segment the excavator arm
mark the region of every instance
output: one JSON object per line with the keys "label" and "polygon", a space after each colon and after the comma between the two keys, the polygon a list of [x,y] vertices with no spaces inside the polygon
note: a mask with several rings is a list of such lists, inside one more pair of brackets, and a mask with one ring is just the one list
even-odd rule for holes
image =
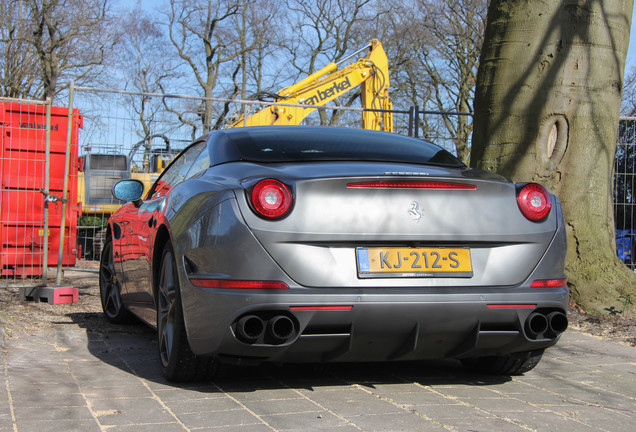
{"label": "excavator arm", "polygon": [[[311,112],[353,89],[360,86],[362,106],[365,110],[362,117],[364,129],[381,130],[392,132],[393,128],[391,112],[385,112],[392,108],[388,93],[389,84],[388,61],[386,54],[380,42],[375,38],[370,44],[337,64],[332,62],[320,70],[291,86],[279,90],[273,105],[268,106],[249,116],[242,115],[227,127],[274,125],[298,125]],[[366,56],[341,69],[340,65],[363,51],[367,51]],[[276,105],[275,103],[301,105],[297,107]]]}

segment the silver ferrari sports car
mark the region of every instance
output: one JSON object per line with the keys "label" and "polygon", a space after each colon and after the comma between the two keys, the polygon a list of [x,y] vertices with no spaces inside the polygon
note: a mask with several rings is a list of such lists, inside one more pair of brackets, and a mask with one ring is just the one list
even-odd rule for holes
{"label": "silver ferrari sports car", "polygon": [[559,199],[537,183],[515,184],[500,176],[468,168],[448,152],[428,142],[397,135],[353,129],[285,126],[229,129],[211,132],[191,144],[168,166],[144,197],[140,181],[123,179],[112,188],[114,197],[128,202],[110,218],[100,265],[100,289],[104,313],[111,322],[122,322],[134,315],[157,329],[160,366],[167,380],[212,379],[220,364],[258,364],[262,363],[392,361],[452,358],[477,371],[499,374],[521,374],[537,365],[545,349],[555,344],[567,326],[568,287],[564,272],[566,234]]}

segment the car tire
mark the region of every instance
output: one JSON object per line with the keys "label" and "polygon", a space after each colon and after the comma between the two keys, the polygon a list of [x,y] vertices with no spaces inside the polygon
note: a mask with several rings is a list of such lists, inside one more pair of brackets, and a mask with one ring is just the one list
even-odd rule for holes
{"label": "car tire", "polygon": [[118,281],[115,272],[113,251],[112,238],[108,237],[103,245],[100,261],[99,282],[101,303],[104,314],[109,322],[116,324],[124,324],[132,321],[132,315],[126,308],[121,299],[121,286]]}
{"label": "car tire", "polygon": [[542,357],[544,349],[526,352],[516,353],[503,356],[494,356],[464,359],[462,360],[462,364],[467,368],[476,372],[498,375],[518,375],[523,374],[533,369],[538,364]]}
{"label": "car tire", "polygon": [[165,247],[162,256],[156,296],[157,314],[157,323],[158,351],[161,371],[166,380],[178,382],[210,380],[216,376],[219,368],[218,362],[215,358],[197,356],[191,351],[188,341],[184,322],[181,295],[173,249],[169,242]]}

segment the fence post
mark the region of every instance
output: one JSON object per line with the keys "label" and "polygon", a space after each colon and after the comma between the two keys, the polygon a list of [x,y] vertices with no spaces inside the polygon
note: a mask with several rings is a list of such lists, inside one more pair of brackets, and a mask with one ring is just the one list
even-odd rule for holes
{"label": "fence post", "polygon": [[47,287],[48,256],[49,230],[49,203],[50,181],[50,143],[51,121],[51,115],[52,99],[47,97],[46,100],[46,120],[45,151],[44,193],[44,210],[43,247],[42,270],[42,285]]}
{"label": "fence post", "polygon": [[415,104],[414,109],[413,117],[414,131],[414,137],[417,138],[419,137],[419,117],[420,113],[419,106]]}
{"label": "fence post", "polygon": [[58,259],[56,281],[56,285],[61,285],[62,281],[62,269],[64,246],[64,239],[66,219],[66,213],[68,197],[68,192],[70,156],[70,152],[72,140],[73,120],[73,107],[74,85],[74,81],[71,81],[69,88],[69,96],[67,130],[64,176],[62,204],[62,212],[60,228],[60,234],[58,254]]}
{"label": "fence post", "polygon": [[408,113],[409,117],[408,124],[408,136],[417,138],[419,134],[419,130],[418,124],[420,111],[419,110],[419,106],[415,105],[410,107]]}

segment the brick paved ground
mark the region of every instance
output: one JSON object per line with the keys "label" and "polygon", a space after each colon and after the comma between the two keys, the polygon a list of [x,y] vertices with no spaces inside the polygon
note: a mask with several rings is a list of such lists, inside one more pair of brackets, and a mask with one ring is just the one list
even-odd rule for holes
{"label": "brick paved ground", "polygon": [[27,337],[5,339],[0,364],[0,432],[135,431],[246,431],[468,431],[632,431],[636,420],[636,348],[571,331],[566,332],[560,343],[548,351],[537,368],[524,376],[497,378],[469,373],[453,362],[435,362],[380,365],[270,366],[248,369],[235,369],[216,383],[173,386],[162,379],[158,370],[153,332],[138,328],[133,331],[100,335],[66,323]]}

